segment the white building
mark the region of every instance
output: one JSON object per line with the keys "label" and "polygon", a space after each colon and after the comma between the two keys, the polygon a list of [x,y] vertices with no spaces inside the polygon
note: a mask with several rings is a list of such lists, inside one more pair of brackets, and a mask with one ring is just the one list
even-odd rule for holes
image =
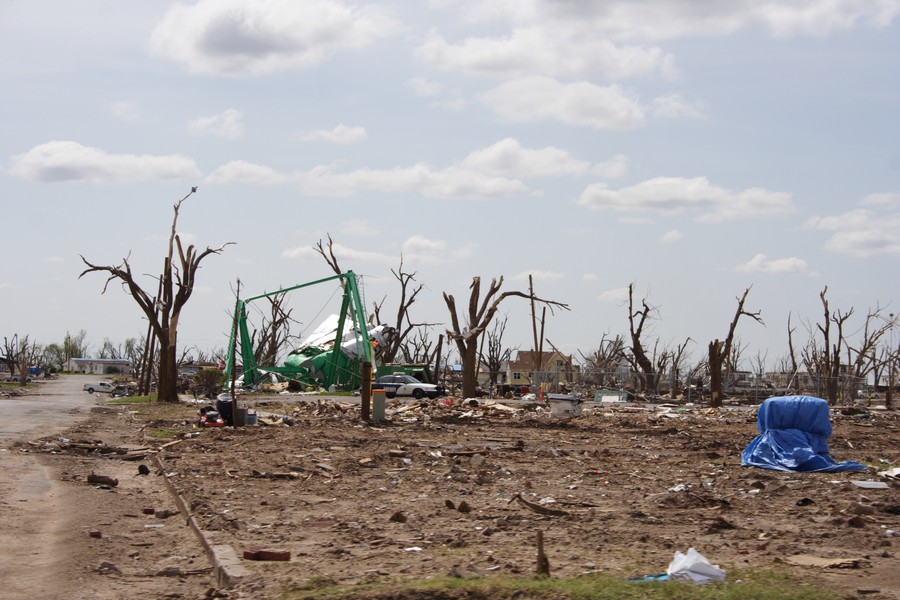
{"label": "white building", "polygon": [[131,362],[126,359],[75,358],[74,358],[70,361],[75,364],[73,369],[70,365],[70,370],[91,374],[101,375],[120,374],[132,374],[132,369]]}

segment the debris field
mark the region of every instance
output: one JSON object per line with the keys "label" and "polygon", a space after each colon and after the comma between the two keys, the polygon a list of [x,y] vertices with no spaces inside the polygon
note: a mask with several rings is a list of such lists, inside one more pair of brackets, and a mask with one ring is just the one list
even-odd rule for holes
{"label": "debris field", "polygon": [[[267,597],[312,577],[347,584],[384,577],[529,575],[536,570],[536,537],[541,533],[551,577],[568,577],[600,571],[628,577],[664,573],[675,552],[694,548],[723,569],[779,569],[866,598],[900,598],[900,481],[879,473],[900,464],[900,417],[895,412],[874,410],[832,411],[831,454],[838,460],[855,460],[870,465],[867,472],[795,473],[741,467],[739,454],[756,435],[756,407],[730,406],[718,410],[692,405],[609,405],[587,402],[581,416],[557,419],[543,406],[445,398],[436,401],[392,403],[382,423],[364,424],[358,406],[338,401],[256,402],[260,424],[250,427],[198,428],[191,407],[182,407],[184,415],[148,420],[155,407],[124,410],[94,421],[95,437],[119,427],[140,447],[154,428],[171,430],[179,442],[155,445],[162,470],[149,476],[170,481],[211,543],[233,547],[248,571],[231,592],[236,597]],[[104,474],[104,461],[120,461],[130,453],[95,453],[78,468]]]}

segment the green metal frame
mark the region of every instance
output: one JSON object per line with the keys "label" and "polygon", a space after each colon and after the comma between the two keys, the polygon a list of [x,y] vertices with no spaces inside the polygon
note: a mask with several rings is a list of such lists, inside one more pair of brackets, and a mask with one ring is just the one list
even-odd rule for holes
{"label": "green metal frame", "polygon": [[[374,364],[374,354],[370,341],[356,275],[351,270],[345,273],[285,288],[236,301],[235,313],[236,317],[232,323],[225,372],[225,380],[230,382],[235,363],[235,335],[239,336],[245,386],[255,385],[260,379],[260,368],[256,363],[247,324],[247,304],[257,300],[340,279],[344,290],[336,335],[327,365],[324,385],[327,387],[338,382],[338,366],[340,361],[341,347],[347,315],[349,312],[357,337],[357,345],[361,347],[366,361]],[[284,367],[266,366],[265,370],[279,373],[296,377],[297,373]]]}

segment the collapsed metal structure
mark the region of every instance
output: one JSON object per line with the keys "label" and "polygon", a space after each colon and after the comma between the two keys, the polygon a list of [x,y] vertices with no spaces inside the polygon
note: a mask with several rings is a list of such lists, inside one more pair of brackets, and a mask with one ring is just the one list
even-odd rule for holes
{"label": "collapsed metal structure", "polygon": [[[258,295],[237,301],[231,332],[225,371],[227,381],[231,381],[235,365],[235,350],[239,342],[244,387],[255,387],[266,373],[274,373],[291,380],[295,380],[312,387],[330,389],[338,388],[355,389],[361,385],[361,366],[363,362],[372,364],[374,368],[379,345],[393,333],[393,329],[382,325],[370,326],[366,321],[357,277],[351,270],[341,274]],[[343,289],[341,308],[337,315],[332,337],[315,344],[309,344],[296,349],[288,354],[282,365],[257,365],[247,322],[247,305],[254,301],[337,280]]]}

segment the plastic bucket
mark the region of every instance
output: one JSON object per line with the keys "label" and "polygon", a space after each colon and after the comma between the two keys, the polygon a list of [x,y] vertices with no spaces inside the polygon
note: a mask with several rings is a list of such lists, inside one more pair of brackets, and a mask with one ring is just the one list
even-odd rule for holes
{"label": "plastic bucket", "polygon": [[254,426],[258,424],[258,417],[257,413],[255,409],[248,409],[246,416],[246,426]]}

